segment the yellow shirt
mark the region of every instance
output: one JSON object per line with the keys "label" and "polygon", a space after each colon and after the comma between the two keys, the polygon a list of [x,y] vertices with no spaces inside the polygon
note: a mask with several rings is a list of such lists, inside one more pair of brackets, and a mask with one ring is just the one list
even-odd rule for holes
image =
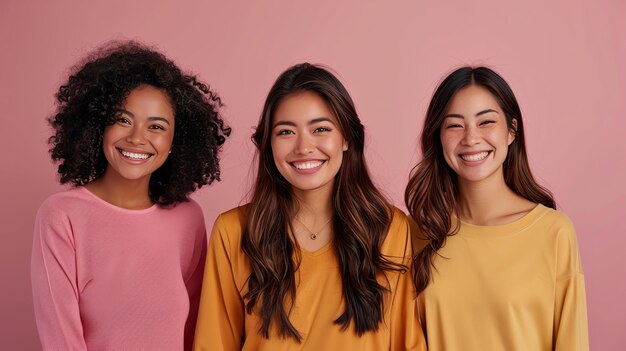
{"label": "yellow shirt", "polygon": [[[381,284],[389,284],[390,292],[385,295],[384,309],[384,319],[377,332],[368,332],[360,337],[355,334],[353,322],[346,331],[341,331],[341,326],[333,323],[344,311],[341,276],[332,243],[314,252],[302,251],[302,261],[296,276],[296,303],[290,315],[290,321],[303,337],[301,344],[291,338],[282,338],[276,334],[275,323],[271,324],[269,340],[258,334],[260,319],[256,313],[248,314],[244,310],[245,302],[243,297],[248,289],[246,281],[251,272],[248,258],[242,250],[242,230],[245,220],[245,207],[239,207],[222,214],[216,219],[210,239],[194,345],[194,350],[316,350],[366,351],[391,350],[425,350],[425,341],[418,320],[411,273],[386,272],[389,283],[381,276]],[[401,262],[408,265],[411,254],[410,233],[406,216],[401,211],[396,209],[382,252],[395,262]]]}
{"label": "yellow shirt", "polygon": [[479,226],[461,223],[460,232],[448,238],[446,243],[434,260],[433,280],[419,298],[419,311],[429,350],[498,351],[533,351],[548,350],[575,351],[588,350],[588,342],[584,279],[573,225],[566,215],[538,204],[535,209],[521,219],[509,224],[494,226]]}

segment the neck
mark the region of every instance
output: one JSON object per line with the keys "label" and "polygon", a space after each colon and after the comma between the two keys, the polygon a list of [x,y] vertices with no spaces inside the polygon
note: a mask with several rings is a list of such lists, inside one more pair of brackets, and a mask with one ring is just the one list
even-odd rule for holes
{"label": "neck", "polygon": [[298,208],[296,215],[302,220],[306,220],[306,222],[314,224],[318,222],[324,222],[331,218],[334,212],[333,207],[333,200],[332,196],[334,188],[332,185],[327,187],[323,187],[318,189],[303,191],[294,190],[294,199],[297,203]]}
{"label": "neck", "polygon": [[154,204],[149,195],[149,177],[145,177],[140,179],[125,179],[115,172],[107,168],[104,174],[99,178],[87,184],[86,188],[105,201],[122,208],[135,210],[148,208]]}
{"label": "neck", "polygon": [[459,179],[459,194],[457,207],[460,219],[471,224],[484,225],[488,225],[493,224],[494,220],[501,217],[505,213],[510,212],[512,204],[518,200],[519,196],[512,191],[505,183],[503,175],[500,173],[479,182],[471,182]]}

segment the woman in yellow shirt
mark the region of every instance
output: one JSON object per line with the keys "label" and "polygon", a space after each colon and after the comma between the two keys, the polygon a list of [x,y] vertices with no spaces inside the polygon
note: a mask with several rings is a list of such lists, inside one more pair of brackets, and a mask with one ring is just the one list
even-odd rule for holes
{"label": "woman in yellow shirt", "polygon": [[390,206],[371,181],[364,160],[364,131],[349,95],[337,78],[323,68],[305,63],[290,68],[277,79],[269,93],[253,140],[258,149],[258,169],[250,203],[221,214],[215,222],[209,244],[195,342],[195,350],[425,350],[424,339],[415,311],[412,275],[407,271],[412,254],[408,221],[402,212]]}
{"label": "woman in yellow shirt", "polygon": [[421,139],[423,159],[413,170],[406,191],[407,207],[418,225],[414,233],[424,249],[415,256],[414,264],[419,311],[429,350],[481,350],[565,350],[569,351],[588,350],[587,324],[584,281],[573,224],[564,214],[556,211],[552,194],[533,179],[527,159],[521,111],[510,87],[497,73],[485,67],[465,67],[452,72],[436,89],[428,109]]}

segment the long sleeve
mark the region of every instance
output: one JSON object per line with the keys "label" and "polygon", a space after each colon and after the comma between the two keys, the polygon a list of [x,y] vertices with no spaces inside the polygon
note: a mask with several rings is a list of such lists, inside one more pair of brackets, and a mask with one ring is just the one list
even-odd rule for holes
{"label": "long sleeve", "polygon": [[238,261],[231,256],[232,250],[228,235],[228,225],[219,216],[215,223],[209,241],[207,257],[194,343],[194,350],[240,350],[242,346],[242,341],[244,334],[244,322],[245,316],[244,303],[240,295],[233,269],[233,263]]}
{"label": "long sleeve", "polygon": [[424,351],[426,350],[425,338],[419,321],[419,317],[417,309],[417,300],[415,297],[413,285],[411,279],[411,272],[407,271],[399,274],[399,279],[396,292],[392,306],[390,331],[391,333],[391,350]]}
{"label": "long sleeve", "polygon": [[557,272],[555,294],[554,339],[554,349],[558,351],[589,351],[587,317],[584,277],[573,225],[568,221],[559,234],[557,246]]}
{"label": "long sleeve", "polygon": [[[419,321],[419,315],[417,309],[417,301],[414,286],[412,280],[412,270],[410,269],[405,272],[398,272],[398,281],[391,309],[391,318],[390,331],[391,335],[390,350],[425,351],[426,347],[423,331]],[[404,258],[402,263],[410,267],[413,248],[411,236],[410,223],[408,222],[400,228],[405,234],[405,242],[407,243]]]}
{"label": "long sleeve", "polygon": [[77,282],[77,278],[75,244],[71,226],[68,219],[60,213],[55,213],[54,209],[42,207],[38,213],[35,223],[33,247],[31,265],[31,274],[35,315],[40,338],[44,350],[61,350],[65,351],[86,350],[79,308],[79,295],[80,289]]}
{"label": "long sleeve", "polygon": [[206,230],[204,230],[200,239],[199,240],[199,248],[193,251],[198,252],[198,257],[195,258],[196,266],[193,273],[187,281],[186,285],[189,296],[189,313],[185,327],[185,350],[191,350],[192,348],[198,314],[202,284],[207,253]]}

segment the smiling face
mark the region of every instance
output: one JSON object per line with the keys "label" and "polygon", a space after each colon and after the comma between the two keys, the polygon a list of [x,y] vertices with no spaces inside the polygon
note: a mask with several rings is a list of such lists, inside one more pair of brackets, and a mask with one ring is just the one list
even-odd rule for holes
{"label": "smiling face", "polygon": [[343,151],[348,150],[348,145],[339,128],[336,117],[330,110],[325,100],[316,93],[307,91],[288,96],[281,101],[276,109],[272,121],[271,145],[275,164],[280,173],[291,185],[294,191],[307,191],[319,189],[332,190],[333,182],[341,166],[343,158]]}
{"label": "smiling face", "polygon": [[174,135],[174,111],[169,98],[164,92],[151,86],[144,85],[138,87],[131,91],[114,117],[114,123],[105,128],[103,138],[103,150],[108,163],[105,175],[115,175],[128,180],[138,180],[149,181],[151,174],[165,162],[171,149]]}
{"label": "smiling face", "polygon": [[[506,117],[493,95],[485,88],[475,85],[470,85],[456,93],[451,102],[441,127],[440,135],[444,156],[447,163],[458,176],[459,182],[478,182],[495,177],[503,178],[503,163],[507,157],[508,147],[514,140],[514,130],[510,130],[507,125]],[[515,128],[517,122],[513,119],[512,123]]]}

